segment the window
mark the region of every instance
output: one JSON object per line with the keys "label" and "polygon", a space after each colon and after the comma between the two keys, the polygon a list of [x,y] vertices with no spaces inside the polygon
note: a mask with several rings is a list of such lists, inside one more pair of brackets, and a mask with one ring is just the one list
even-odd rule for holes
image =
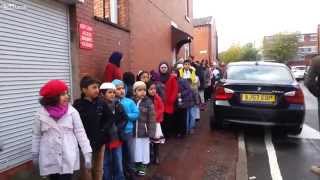
{"label": "window", "polygon": [[291,75],[289,70],[283,67],[277,66],[267,66],[259,65],[255,66],[247,65],[236,65],[234,66],[230,66],[227,70],[227,79],[236,80],[244,80],[257,81],[278,82],[282,82],[293,81],[293,79]]}
{"label": "window", "polygon": [[314,42],[317,41],[317,35],[316,34],[312,34],[310,38],[310,41]]}
{"label": "window", "polygon": [[186,16],[189,17],[189,0],[186,0]]}
{"label": "window", "polygon": [[305,35],[299,35],[298,38],[298,42],[304,42],[305,41],[304,36]]}
{"label": "window", "polygon": [[111,22],[116,23],[117,25],[118,21],[118,7],[117,0],[110,0],[110,9],[109,14]]}
{"label": "window", "polygon": [[190,55],[190,46],[191,45],[187,44],[185,46],[185,59],[187,59]]}
{"label": "window", "polygon": [[128,0],[94,0],[94,16],[105,21],[125,27],[128,27]]}

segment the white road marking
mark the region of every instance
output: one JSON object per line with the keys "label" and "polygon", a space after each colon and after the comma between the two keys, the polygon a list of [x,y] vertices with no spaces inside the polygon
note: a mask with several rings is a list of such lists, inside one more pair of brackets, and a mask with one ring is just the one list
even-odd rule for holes
{"label": "white road marking", "polygon": [[288,137],[296,138],[305,139],[320,139],[320,132],[305,124],[303,126],[302,132],[298,135],[294,136],[296,135],[288,135]]}
{"label": "white road marking", "polygon": [[267,129],[265,133],[265,143],[267,151],[269,162],[270,169],[272,180],[281,180],[283,179],[280,171],[279,165],[277,159],[276,152],[272,142],[271,134],[270,129]]}
{"label": "white road marking", "polygon": [[247,180],[248,178],[247,162],[246,149],[245,143],[244,136],[243,132],[240,132],[238,138],[238,149],[239,147],[238,154],[238,159],[236,173],[236,180]]}

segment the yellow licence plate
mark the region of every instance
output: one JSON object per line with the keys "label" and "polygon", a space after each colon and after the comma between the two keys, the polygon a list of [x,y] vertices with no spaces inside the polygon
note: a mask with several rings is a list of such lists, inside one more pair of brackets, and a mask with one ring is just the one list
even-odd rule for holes
{"label": "yellow licence plate", "polygon": [[255,103],[265,103],[272,104],[276,102],[276,97],[275,95],[259,94],[241,94],[241,100],[242,102]]}

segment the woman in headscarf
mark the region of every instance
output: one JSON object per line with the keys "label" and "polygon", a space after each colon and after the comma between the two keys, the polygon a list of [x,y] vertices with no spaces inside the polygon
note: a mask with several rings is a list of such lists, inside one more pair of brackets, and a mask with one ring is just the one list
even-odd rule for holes
{"label": "woman in headscarf", "polygon": [[169,135],[173,133],[173,124],[174,119],[173,117],[175,105],[178,93],[179,88],[178,87],[177,76],[171,72],[170,65],[166,62],[161,62],[159,65],[160,82],[164,84],[164,96],[163,101],[165,106],[164,115],[164,120],[162,124],[161,124],[164,135],[166,137],[171,136]]}
{"label": "woman in headscarf", "polygon": [[109,61],[105,68],[105,82],[111,82],[115,79],[122,79],[122,73],[120,68],[121,60],[123,56],[124,55],[120,52],[115,52],[117,51],[113,52],[109,58]]}

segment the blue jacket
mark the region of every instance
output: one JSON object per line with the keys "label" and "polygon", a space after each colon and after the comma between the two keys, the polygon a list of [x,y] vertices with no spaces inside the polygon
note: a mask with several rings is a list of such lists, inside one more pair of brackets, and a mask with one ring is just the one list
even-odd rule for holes
{"label": "blue jacket", "polygon": [[120,99],[120,103],[121,103],[128,117],[128,121],[126,126],[125,127],[125,132],[128,133],[133,133],[134,123],[138,118],[140,114],[138,107],[137,107],[135,102],[131,99],[125,97]]}

